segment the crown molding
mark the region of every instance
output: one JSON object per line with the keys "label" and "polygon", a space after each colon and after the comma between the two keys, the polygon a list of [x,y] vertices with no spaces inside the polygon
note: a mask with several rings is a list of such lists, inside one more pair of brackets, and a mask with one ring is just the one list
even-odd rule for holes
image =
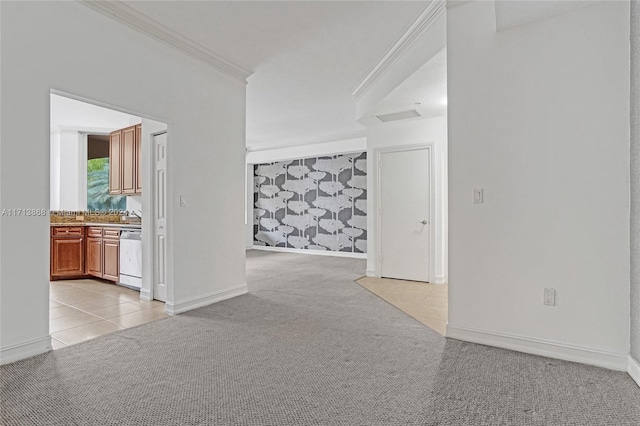
{"label": "crown molding", "polygon": [[356,131],[337,134],[310,139],[302,140],[296,142],[292,141],[285,143],[276,143],[262,144],[254,147],[248,146],[246,149],[247,152],[254,152],[294,147],[327,143],[336,142],[344,140],[354,139],[366,137],[366,130]]}
{"label": "crown molding", "polygon": [[413,24],[409,28],[373,68],[361,82],[353,89],[352,94],[357,99],[362,97],[389,69],[419,38],[445,11],[446,7],[446,2],[442,0],[437,0],[429,3]]}
{"label": "crown molding", "polygon": [[103,15],[121,23],[138,32],[148,36],[168,46],[172,47],[193,58],[208,64],[225,74],[245,84],[247,79],[253,72],[230,60],[214,52],[203,45],[172,30],[166,26],[118,0],[75,0],[82,4]]}

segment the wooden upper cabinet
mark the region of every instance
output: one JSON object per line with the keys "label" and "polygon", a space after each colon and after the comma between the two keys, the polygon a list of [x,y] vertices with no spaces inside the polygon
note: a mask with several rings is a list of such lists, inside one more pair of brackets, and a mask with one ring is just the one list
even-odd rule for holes
{"label": "wooden upper cabinet", "polygon": [[132,126],[122,130],[122,194],[135,194],[136,190],[136,175],[135,171],[136,159],[135,151],[136,145],[136,126]]}
{"label": "wooden upper cabinet", "polygon": [[142,125],[137,125],[135,135],[136,135],[135,140],[135,180],[136,184],[135,189],[135,193],[141,194],[142,190],[142,157],[141,153],[142,133]]}
{"label": "wooden upper cabinet", "polygon": [[141,138],[142,126],[138,124],[110,133],[110,173],[109,184],[110,194],[115,195],[125,194],[130,195],[141,194],[142,189],[141,162],[142,164],[141,147]]}
{"label": "wooden upper cabinet", "polygon": [[122,164],[121,160],[122,152],[122,130],[118,130],[110,134],[109,151],[109,193],[113,195],[118,195],[122,193],[121,174],[121,168]]}

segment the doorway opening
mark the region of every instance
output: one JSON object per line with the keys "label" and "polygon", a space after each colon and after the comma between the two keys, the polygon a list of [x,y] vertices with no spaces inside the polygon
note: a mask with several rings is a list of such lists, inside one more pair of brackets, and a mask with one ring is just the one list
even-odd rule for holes
{"label": "doorway opening", "polygon": [[[50,274],[50,331],[53,349],[58,349],[116,331],[166,317],[165,303],[167,296],[166,233],[166,162],[167,124],[78,100],[71,96],[51,92],[50,97]],[[158,137],[162,138],[162,161],[157,161]],[[158,246],[158,227],[161,235],[162,247]]]}
{"label": "doorway opening", "polygon": [[368,126],[368,146],[372,162],[370,167],[376,191],[371,190],[374,230],[370,233],[373,241],[368,259],[367,277],[358,281],[361,285],[414,318],[441,334],[445,335],[448,316],[448,243],[447,158],[448,148],[447,125],[447,48],[443,48],[378,103],[362,121]]}

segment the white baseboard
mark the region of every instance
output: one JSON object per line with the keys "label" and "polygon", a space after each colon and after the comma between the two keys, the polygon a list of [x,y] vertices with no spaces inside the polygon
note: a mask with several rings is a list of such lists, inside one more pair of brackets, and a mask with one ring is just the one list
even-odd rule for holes
{"label": "white baseboard", "polygon": [[627,371],[628,373],[640,388],[640,363],[637,362],[639,361],[634,360],[632,356],[629,356],[628,361],[628,367]]}
{"label": "white baseboard", "polygon": [[366,272],[366,276],[369,277],[378,277],[375,270],[371,270],[367,269]]}
{"label": "white baseboard", "polygon": [[446,334],[448,338],[492,346],[537,355],[569,361],[596,366],[619,371],[627,371],[629,363],[627,354],[621,354],[545,340],[512,335],[483,330],[460,327],[448,324]]}
{"label": "white baseboard", "polygon": [[6,364],[37,355],[51,351],[52,349],[50,336],[46,336],[41,338],[23,342],[5,347],[0,349],[0,365]]}
{"label": "white baseboard", "polygon": [[146,289],[140,289],[140,299],[147,301],[151,301],[152,300],[151,291]]}
{"label": "white baseboard", "polygon": [[366,259],[367,257],[366,253],[356,253],[342,252],[332,251],[312,250],[289,248],[280,247],[260,246],[252,246],[251,249],[268,251],[279,252],[302,254],[316,255],[327,256],[344,257],[351,258]]}
{"label": "white baseboard", "polygon": [[434,284],[445,284],[447,281],[447,279],[445,275],[440,275],[442,276],[437,275],[435,276],[434,277]]}
{"label": "white baseboard", "polygon": [[165,308],[165,312],[170,315],[174,315],[177,314],[225,300],[248,293],[248,288],[246,284],[237,286],[188,299],[176,302],[167,302]]}

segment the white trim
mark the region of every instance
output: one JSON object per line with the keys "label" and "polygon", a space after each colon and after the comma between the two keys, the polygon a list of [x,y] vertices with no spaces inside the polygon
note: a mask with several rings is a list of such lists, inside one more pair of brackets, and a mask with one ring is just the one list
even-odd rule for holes
{"label": "white trim", "polygon": [[153,300],[152,288],[151,290],[149,289],[141,288],[140,291],[140,299],[142,300],[149,301]]}
{"label": "white trim", "polygon": [[437,284],[445,284],[447,281],[447,279],[445,275],[435,275],[434,279],[434,283]]}
{"label": "white trim", "polygon": [[116,0],[75,0],[80,3],[105,16],[121,23],[138,32],[148,36],[168,46],[172,47],[193,58],[209,64],[221,72],[245,84],[247,79],[253,72],[225,57],[211,50],[205,46],[172,30],[164,25],[120,1]]}
{"label": "white trim", "polygon": [[446,336],[453,339],[465,341],[537,355],[596,366],[619,371],[627,371],[629,363],[627,354],[622,354],[610,352],[558,342],[494,332],[490,331],[455,326],[449,323],[447,327]]}
{"label": "white trim", "polygon": [[255,245],[250,248],[253,249],[267,251],[301,254],[316,255],[326,256],[343,257],[350,258],[367,259],[367,253],[361,253],[343,252],[324,250],[316,250],[300,249],[280,247],[262,246]]}
{"label": "white trim", "polygon": [[627,372],[640,388],[640,363],[633,359],[634,358],[630,355],[629,354],[628,361],[628,365]]}
{"label": "white trim", "polygon": [[248,288],[246,284],[240,285],[217,291],[200,296],[187,299],[177,302],[167,302],[165,308],[165,312],[170,315],[174,315],[177,314],[225,300],[248,293]]}
{"label": "white trim", "polygon": [[380,277],[376,275],[376,271],[375,270],[367,269],[365,274],[368,278],[369,277],[379,278]]}
{"label": "white trim", "polygon": [[378,62],[366,76],[352,91],[352,95],[357,99],[362,97],[399,59],[420,37],[446,10],[446,1],[432,1],[427,5],[423,11],[409,28],[383,57]]}
{"label": "white trim", "polygon": [[278,160],[256,162],[256,160],[252,160],[246,157],[246,164],[249,165],[263,164],[276,162],[297,160],[301,160],[310,159],[327,156],[333,156],[353,154],[366,152],[366,149],[350,150],[341,151],[328,154],[305,155],[303,156],[298,155],[296,156],[277,156]]}
{"label": "white trim", "polygon": [[51,341],[51,335],[37,339],[35,339],[8,346],[0,349],[0,365],[6,364],[37,355],[48,352],[52,350]]}
{"label": "white trim", "polygon": [[320,144],[360,138],[366,137],[366,130],[356,131],[320,137],[297,141],[291,141],[284,143],[271,143],[261,144],[257,146],[247,146],[246,151],[249,152],[256,152],[268,150],[286,148],[294,146],[296,147],[300,146]]}
{"label": "white trim", "polygon": [[374,150],[374,158],[375,164],[373,165],[376,196],[373,216],[375,221],[376,234],[375,271],[373,276],[382,277],[382,248],[381,227],[382,223],[380,211],[382,207],[381,200],[381,155],[391,153],[428,149],[429,159],[430,213],[429,224],[430,228],[429,269],[429,282],[434,284],[435,278],[435,223],[435,177],[434,164],[435,142],[428,143],[411,144],[389,147],[382,147]]}

